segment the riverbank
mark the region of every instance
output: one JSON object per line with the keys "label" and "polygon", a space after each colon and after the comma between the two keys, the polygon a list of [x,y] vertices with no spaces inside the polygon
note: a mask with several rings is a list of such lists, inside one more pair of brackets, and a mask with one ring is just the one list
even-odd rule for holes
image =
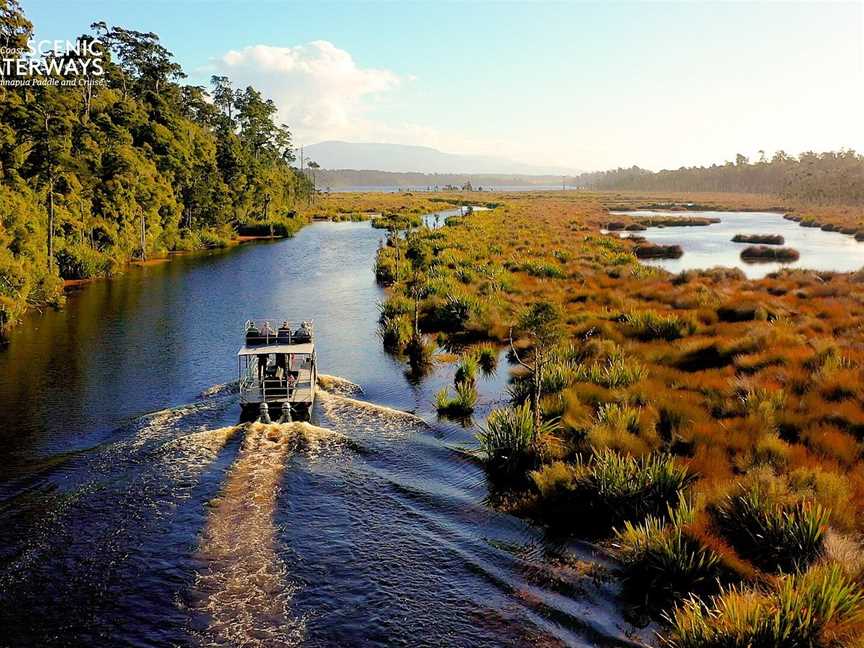
{"label": "riverbank", "polygon": [[[470,198],[460,194],[427,194],[416,196],[410,193],[384,194],[341,193],[332,195],[321,195],[316,200],[298,204],[291,218],[277,219],[272,223],[256,221],[242,225],[232,232],[202,232],[180,241],[175,249],[151,252],[150,257],[144,264],[165,263],[177,255],[202,253],[252,242],[290,238],[309,223],[317,221],[362,221],[374,219],[382,214],[420,215],[448,209],[470,202]],[[47,277],[39,290],[18,293],[18,297],[0,295],[0,342],[7,338],[9,332],[28,309],[62,308],[64,293],[97,281],[110,280],[112,276],[123,272],[125,267],[142,265],[140,260],[128,259],[122,262],[83,265],[75,271],[86,276],[64,276],[55,268],[55,274]],[[271,236],[268,231],[272,224],[276,233]]]}
{"label": "riverbank", "polygon": [[[718,269],[672,274],[638,263],[630,242],[597,233],[608,219],[608,206],[654,207],[685,202],[712,210],[769,209],[771,199],[722,196],[696,203],[690,196],[629,196],[602,194],[508,196],[504,208],[455,220],[435,234],[420,233],[379,251],[378,274],[391,284],[385,312],[387,330],[412,330],[417,295],[416,319],[425,335],[448,347],[489,340],[505,346],[513,327],[517,352],[530,363],[538,344],[518,324],[527,303],[546,303],[557,316],[558,339],[546,352],[539,403],[544,424],[538,433],[521,414],[499,416],[480,441],[502,507],[567,535],[600,539],[619,558],[629,601],[660,620],[668,617],[663,634],[676,646],[716,645],[691,639],[707,618],[714,619],[720,642],[733,635],[758,639],[774,613],[795,641],[809,633],[816,645],[829,645],[834,638],[860,636],[864,592],[859,588],[864,474],[859,439],[864,429],[864,352],[864,283],[859,273],[784,271],[750,282],[739,271]],[[823,610],[827,591],[841,598],[848,613],[830,609],[805,623],[796,607],[775,612],[777,597],[790,596]],[[513,408],[531,406],[532,383],[517,370],[510,391]],[[737,595],[748,601],[748,615],[732,618],[728,608]],[[417,281],[426,275],[427,289],[417,293]],[[691,594],[701,597],[699,604],[683,604]]]}

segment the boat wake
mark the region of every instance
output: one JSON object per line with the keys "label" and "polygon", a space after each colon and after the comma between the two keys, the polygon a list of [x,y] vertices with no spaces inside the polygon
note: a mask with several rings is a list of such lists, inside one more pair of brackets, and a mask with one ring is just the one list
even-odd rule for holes
{"label": "boat wake", "polygon": [[345,395],[350,394],[362,394],[363,390],[361,386],[353,382],[342,377],[324,374],[318,374],[318,386],[323,390],[329,393]]}
{"label": "boat wake", "polygon": [[238,427],[245,435],[238,457],[232,466],[220,496],[211,502],[212,509],[202,535],[198,556],[207,566],[199,572],[195,590],[200,597],[197,609],[210,617],[204,638],[207,645],[243,646],[282,646],[299,644],[303,640],[305,623],[303,619],[292,618],[289,610],[295,587],[278,552],[274,515],[284,470],[291,455],[299,452],[316,455],[331,447],[346,445],[346,440],[341,434],[303,422],[284,424],[250,423]]}
{"label": "boat wake", "polygon": [[377,414],[410,421],[412,423],[422,425],[426,425],[422,418],[413,413],[353,398],[336,393],[323,391],[321,400],[325,411],[332,412],[347,406],[357,409],[364,409]]}
{"label": "boat wake", "polygon": [[231,382],[214,385],[200,392],[199,398],[203,399],[212,398],[225,395],[238,393],[240,388],[239,381],[233,381]]}

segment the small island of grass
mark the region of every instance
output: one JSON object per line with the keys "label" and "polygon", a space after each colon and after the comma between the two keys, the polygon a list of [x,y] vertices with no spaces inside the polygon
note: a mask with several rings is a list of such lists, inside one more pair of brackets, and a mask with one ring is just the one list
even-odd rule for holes
{"label": "small island of grass", "polygon": [[786,242],[782,235],[768,234],[736,234],[732,239],[733,242],[763,245],[782,245]]}
{"label": "small island of grass", "polygon": [[741,253],[741,259],[747,262],[772,261],[789,262],[798,260],[800,256],[799,252],[792,248],[774,248],[763,245],[746,247]]}
{"label": "small island of grass", "polygon": [[684,252],[680,245],[658,245],[650,244],[640,244],[634,250],[635,256],[640,259],[676,259],[682,257]]}
{"label": "small island of grass", "polygon": [[712,217],[690,217],[668,216],[653,216],[640,219],[641,223],[648,227],[673,227],[696,226],[706,226],[721,222],[721,219]]}

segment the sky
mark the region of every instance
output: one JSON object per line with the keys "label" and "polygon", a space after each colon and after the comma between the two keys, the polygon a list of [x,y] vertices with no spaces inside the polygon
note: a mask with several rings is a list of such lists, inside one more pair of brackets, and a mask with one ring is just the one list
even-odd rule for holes
{"label": "sky", "polygon": [[427,145],[452,153],[490,154],[523,162],[590,170],[636,165],[652,169],[725,162],[740,152],[754,158],[758,152],[852,149],[864,152],[864,2],[470,2],[272,1],[22,0],[23,9],[35,26],[37,39],[73,39],[97,20],[157,34],[188,74],[187,83],[206,85],[212,74],[226,74],[240,87],[253,85],[276,102],[281,120],[290,126],[297,145],[333,140]]}

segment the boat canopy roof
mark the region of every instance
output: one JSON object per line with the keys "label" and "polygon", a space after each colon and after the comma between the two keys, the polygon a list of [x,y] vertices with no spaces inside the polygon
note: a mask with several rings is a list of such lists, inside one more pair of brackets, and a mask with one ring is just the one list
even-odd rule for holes
{"label": "boat canopy roof", "polygon": [[237,356],[245,356],[262,355],[274,353],[281,354],[312,354],[314,350],[314,343],[308,342],[307,343],[275,344],[245,345],[239,349]]}

